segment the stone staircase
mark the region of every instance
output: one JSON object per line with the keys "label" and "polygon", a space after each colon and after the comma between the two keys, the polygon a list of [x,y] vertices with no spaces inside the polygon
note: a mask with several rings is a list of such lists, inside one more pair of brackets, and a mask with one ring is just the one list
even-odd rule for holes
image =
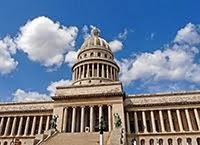
{"label": "stone staircase", "polygon": [[[44,136],[43,140],[38,141],[35,145],[99,145],[99,134],[98,132],[86,133],[62,133],[56,132],[58,133],[54,133],[51,135],[46,137]],[[104,135],[104,144],[106,145],[109,141],[109,137],[110,133],[109,132],[105,132]]]}

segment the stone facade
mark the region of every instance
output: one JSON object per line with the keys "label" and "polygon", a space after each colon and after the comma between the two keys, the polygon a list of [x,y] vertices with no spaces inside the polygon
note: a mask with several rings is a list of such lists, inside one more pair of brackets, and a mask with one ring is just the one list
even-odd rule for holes
{"label": "stone facade", "polygon": [[[84,42],[79,51],[77,62],[72,68],[73,72],[72,77],[74,83],[70,86],[58,86],[55,96],[52,97],[52,101],[44,102],[0,103],[0,145],[7,145],[17,141],[16,144],[29,145],[59,145],[63,144],[70,145],[99,145],[99,120],[103,117],[105,123],[104,136],[104,144],[107,145],[200,145],[200,91],[168,93],[133,95],[126,95],[121,84],[118,79],[119,68],[115,62],[114,57],[107,42],[103,39],[99,37],[99,32],[96,28],[89,39]],[[58,117],[56,123],[57,129],[50,129],[50,123],[54,115]]]}

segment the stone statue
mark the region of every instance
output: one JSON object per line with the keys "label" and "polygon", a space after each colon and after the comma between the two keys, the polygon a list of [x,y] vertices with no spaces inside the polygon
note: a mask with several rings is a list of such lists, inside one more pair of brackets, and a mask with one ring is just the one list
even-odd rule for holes
{"label": "stone statue", "polygon": [[114,116],[115,123],[114,121],[115,124],[115,127],[118,128],[122,127],[122,122],[120,117],[118,113],[115,113],[113,114]]}
{"label": "stone statue", "polygon": [[57,125],[57,121],[58,115],[54,115],[50,122],[50,129],[55,129],[57,132],[57,127],[56,129]]}

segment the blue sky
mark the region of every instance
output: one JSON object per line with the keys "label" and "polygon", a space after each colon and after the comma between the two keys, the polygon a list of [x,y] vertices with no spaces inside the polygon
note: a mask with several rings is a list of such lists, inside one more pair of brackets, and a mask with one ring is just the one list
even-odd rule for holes
{"label": "blue sky", "polygon": [[1,1],[0,8],[0,101],[6,102],[13,101],[27,101],[45,99],[49,99],[49,95],[53,95],[56,85],[66,85],[70,84],[71,76],[71,66],[74,62],[77,52],[84,40],[90,33],[93,26],[98,27],[101,31],[101,36],[109,42],[112,46],[116,60],[121,67],[120,79],[124,85],[124,89],[128,94],[149,93],[179,91],[198,90],[200,87],[200,78],[199,74],[200,70],[199,50],[200,42],[200,13],[198,13],[200,2],[196,0],[179,0],[175,1],[171,0],[161,1],[155,0],[151,1],[139,0],[120,1],[112,0],[108,1],[104,0],[100,1],[78,0],[42,1],[36,0],[24,1],[26,0],[16,1],[7,0]]}

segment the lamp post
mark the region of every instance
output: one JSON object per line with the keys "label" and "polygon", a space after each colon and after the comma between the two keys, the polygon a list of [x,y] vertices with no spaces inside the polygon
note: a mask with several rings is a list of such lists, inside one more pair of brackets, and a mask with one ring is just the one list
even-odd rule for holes
{"label": "lamp post", "polygon": [[106,126],[105,127],[105,123],[102,116],[99,122],[99,126],[100,138],[99,137],[100,141],[100,145],[104,145],[104,143],[103,132]]}

